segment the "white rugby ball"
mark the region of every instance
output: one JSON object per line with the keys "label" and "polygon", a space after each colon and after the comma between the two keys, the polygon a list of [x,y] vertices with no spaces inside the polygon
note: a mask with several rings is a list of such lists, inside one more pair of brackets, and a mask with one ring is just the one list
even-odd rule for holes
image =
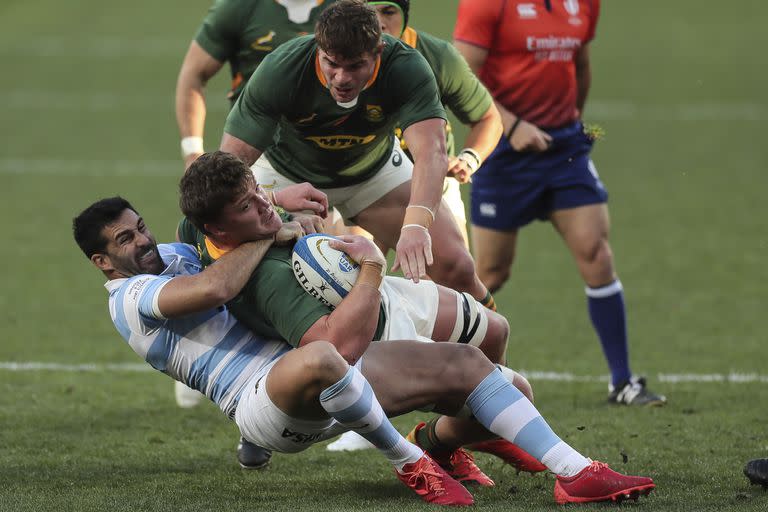
{"label": "white rugby ball", "polygon": [[296,242],[292,255],[292,267],[296,278],[303,288],[311,295],[332,309],[336,307],[352,288],[359,275],[359,265],[346,254],[329,246],[329,241],[336,237],[322,234],[310,234],[303,237]]}

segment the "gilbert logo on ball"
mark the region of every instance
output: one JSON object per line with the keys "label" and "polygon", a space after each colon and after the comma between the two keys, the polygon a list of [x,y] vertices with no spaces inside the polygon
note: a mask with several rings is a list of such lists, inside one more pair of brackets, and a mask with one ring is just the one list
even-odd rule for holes
{"label": "gilbert logo on ball", "polygon": [[309,234],[298,240],[294,247],[292,255],[292,267],[296,278],[303,288],[312,296],[331,308],[335,308],[349,292],[356,281],[359,274],[359,265],[344,253],[329,246],[329,241],[336,238],[331,236],[322,234]]}

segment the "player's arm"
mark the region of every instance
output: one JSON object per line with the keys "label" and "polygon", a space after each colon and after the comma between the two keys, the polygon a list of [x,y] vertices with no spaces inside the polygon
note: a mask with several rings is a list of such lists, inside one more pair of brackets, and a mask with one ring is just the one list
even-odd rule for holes
{"label": "player's arm", "polygon": [[405,277],[417,281],[426,275],[426,267],[433,264],[433,258],[429,228],[433,222],[442,197],[442,185],[448,165],[447,151],[445,145],[445,120],[440,118],[430,118],[409,125],[402,134],[414,161],[410,201],[407,207],[401,232],[396,248],[396,257],[392,270],[401,268]]}
{"label": "player's arm", "polygon": [[365,351],[373,338],[378,324],[380,303],[381,298],[379,289],[383,276],[383,271],[386,261],[383,255],[373,242],[361,236],[349,235],[330,242],[330,247],[346,252],[352,259],[359,262],[361,267],[359,277],[349,293],[331,313],[320,318],[305,332],[300,341],[300,346],[319,340],[330,341],[350,364],[354,364]]}
{"label": "player's arm", "polygon": [[273,242],[273,238],[245,243],[226,254],[198,274],[176,276],[163,286],[158,297],[158,309],[165,318],[174,318],[219,307],[235,297],[240,291]]}
{"label": "player's arm", "polygon": [[212,56],[195,41],[192,41],[183,62],[177,79],[175,105],[177,123],[182,141],[181,148],[186,167],[204,152],[203,147],[203,136],[206,113],[205,94],[205,87],[207,83],[222,67],[223,63]]}
{"label": "player's arm", "polygon": [[471,175],[476,172],[482,163],[493,150],[503,132],[501,116],[495,104],[491,103],[485,113],[477,122],[470,124],[470,129],[465,139],[464,147],[457,156],[450,159],[448,174],[463,184],[471,181]]}
{"label": "player's arm", "polygon": [[589,44],[584,44],[575,55],[575,62],[577,89],[577,106],[582,116],[591,84],[591,69],[589,53]]}
{"label": "player's arm", "polygon": [[444,45],[439,66],[433,67],[439,85],[443,103],[462,123],[470,127],[463,149],[449,159],[448,175],[453,177],[461,183],[468,183],[472,175],[495,148],[503,132],[501,117],[490,94],[456,48],[448,43]]}
{"label": "player's arm", "polygon": [[[547,150],[552,140],[548,134],[531,123],[524,120],[502,106],[499,102],[495,100],[495,105],[501,116],[503,131],[507,139],[516,151],[534,151],[539,152]],[[464,58],[474,73],[479,76],[481,70],[488,56],[488,49],[461,41],[454,40],[455,47]]]}

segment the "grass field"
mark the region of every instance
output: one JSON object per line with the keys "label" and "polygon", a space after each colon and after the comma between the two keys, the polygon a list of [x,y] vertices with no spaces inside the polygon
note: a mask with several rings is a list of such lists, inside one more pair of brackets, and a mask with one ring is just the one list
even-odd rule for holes
{"label": "grass field", "polygon": [[[141,362],[114,331],[108,315],[102,276],[81,256],[71,238],[70,219],[93,199],[120,193],[136,204],[160,240],[170,240],[178,217],[175,186],[181,170],[173,108],[175,79],[182,56],[208,4],[206,0],[119,3],[98,1],[5,0],[0,6],[0,217],[4,218],[5,262],[0,274],[0,511],[79,510],[364,510],[427,510],[396,481],[384,460],[375,453],[337,455],[316,446],[297,456],[275,456],[269,471],[242,472],[235,463],[236,428],[208,404],[193,411],[175,407],[170,380],[161,374],[136,370]],[[768,272],[765,265],[768,253],[768,148],[763,130],[768,129],[768,69],[765,64],[767,5],[757,2],[738,4],[685,0],[677,2],[605,2],[593,53],[593,89],[585,118],[603,125],[607,134],[595,149],[595,161],[611,193],[612,242],[628,301],[633,369],[670,397],[668,407],[647,411],[606,406],[605,365],[587,317],[582,285],[566,250],[548,225],[540,223],[523,231],[514,277],[496,299],[513,328],[508,355],[510,366],[533,372],[556,372],[559,380],[532,372],[539,408],[558,432],[578,449],[623,471],[652,475],[659,487],[651,498],[626,505],[631,510],[768,510],[768,493],[748,485],[740,470],[748,459],[768,456]],[[481,455],[480,463],[497,482],[497,487],[476,492],[478,510],[553,510],[552,478],[516,476],[510,468]],[[457,1],[415,0],[411,18],[414,26],[449,38]],[[217,145],[226,109],[224,72],[209,87],[208,149]],[[410,429],[417,415],[395,420],[402,432]]]}

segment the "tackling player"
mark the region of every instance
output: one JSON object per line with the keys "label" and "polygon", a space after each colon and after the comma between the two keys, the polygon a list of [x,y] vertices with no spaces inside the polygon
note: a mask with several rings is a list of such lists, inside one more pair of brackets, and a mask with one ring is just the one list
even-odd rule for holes
{"label": "tackling player", "polygon": [[[396,247],[395,270],[401,266],[406,277],[417,281],[428,272],[435,281],[466,292],[488,305],[492,299],[474,272],[474,264],[451,214],[440,207],[442,184],[448,164],[445,148],[445,111],[440,103],[435,78],[427,63],[417,52],[389,36],[382,37],[375,11],[360,0],[341,0],[322,12],[314,36],[298,38],[285,44],[267,57],[251,78],[227,119],[221,149],[239,156],[250,165],[264,155],[253,168],[259,184],[280,188],[293,182],[308,181],[328,194],[329,200],[345,218],[351,219],[388,247]],[[403,136],[413,156],[413,164],[404,156],[392,133],[397,122],[403,129]],[[432,244],[440,257],[433,261]]]}
{"label": "tackling player", "polygon": [[599,0],[530,1],[508,0],[461,0],[454,35],[456,47],[492,93],[503,118],[504,134],[473,180],[471,210],[473,229],[473,246],[480,277],[491,291],[498,290],[508,278],[515,251],[518,230],[535,219],[550,220],[573,255],[586,287],[589,314],[600,341],[611,372],[609,400],[614,403],[633,405],[663,405],[667,398],[649,391],[644,378],[632,377],[629,362],[623,287],[616,274],[609,240],[608,195],[590,157],[593,140],[585,131],[581,119],[591,81],[589,50],[596,28],[600,5]]}
{"label": "tackling player", "polygon": [[[605,464],[590,461],[559,438],[524,395],[508,381],[510,370],[493,365],[477,348],[464,344],[403,341],[370,344],[356,366],[350,366],[331,343],[316,340],[292,351],[287,344],[255,336],[233,318],[223,304],[238,291],[281,226],[270,204],[251,204],[263,214],[258,228],[273,232],[268,242],[240,244],[203,271],[194,247],[184,244],[157,245],[149,229],[133,207],[120,197],[95,202],[72,221],[75,239],[88,259],[108,277],[109,311],[115,326],[134,351],[156,369],[205,393],[237,424],[243,436],[257,444],[288,453],[298,452],[343,430],[353,429],[370,440],[393,465],[398,478],[427,502],[450,505],[472,505],[472,496],[418,447],[402,438],[386,417],[425,407],[444,413],[474,418],[475,429],[457,433],[456,444],[498,436],[514,441],[532,453],[557,475],[554,492],[557,503],[617,500],[649,493],[655,487],[651,478],[624,476],[609,469]],[[377,302],[385,260],[373,243],[358,236],[359,244],[345,244],[351,256],[362,263],[361,274],[346,300]]]}

